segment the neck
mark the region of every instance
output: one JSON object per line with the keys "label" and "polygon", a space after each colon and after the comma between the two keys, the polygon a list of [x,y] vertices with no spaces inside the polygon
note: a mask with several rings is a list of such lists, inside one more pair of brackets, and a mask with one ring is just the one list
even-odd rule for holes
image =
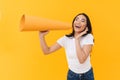
{"label": "neck", "polygon": [[75,38],[78,34],[79,36],[79,33],[75,33],[74,36]]}

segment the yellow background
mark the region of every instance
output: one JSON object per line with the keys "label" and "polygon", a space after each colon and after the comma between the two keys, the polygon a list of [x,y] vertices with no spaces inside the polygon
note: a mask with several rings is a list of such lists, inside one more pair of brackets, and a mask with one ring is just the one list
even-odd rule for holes
{"label": "yellow background", "polygon": [[[92,51],[91,61],[94,69],[95,79],[98,80],[120,80],[120,46],[119,48],[120,42],[120,13],[119,9],[120,5],[120,1],[118,0],[64,0],[0,0],[0,80],[66,80],[67,72],[68,68],[64,50],[63,48],[55,52],[50,55],[45,56],[42,52],[40,46],[39,38],[38,35],[38,31],[24,32],[20,32],[19,27],[20,19],[22,15],[23,14],[24,14],[43,17],[62,21],[71,23],[73,18],[79,13],[84,12],[90,17],[92,25],[94,35],[95,39],[95,44]],[[52,31],[46,36],[47,42],[48,45],[52,45],[56,40],[65,34],[66,34],[72,31],[70,30],[60,30],[56,31]]]}

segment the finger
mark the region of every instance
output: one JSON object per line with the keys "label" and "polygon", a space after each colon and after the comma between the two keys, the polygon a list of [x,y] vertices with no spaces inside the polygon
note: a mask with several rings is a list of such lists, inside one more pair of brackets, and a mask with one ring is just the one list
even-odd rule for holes
{"label": "finger", "polygon": [[47,31],[39,31],[42,32],[49,32]]}
{"label": "finger", "polygon": [[88,31],[88,27],[86,27],[86,31]]}

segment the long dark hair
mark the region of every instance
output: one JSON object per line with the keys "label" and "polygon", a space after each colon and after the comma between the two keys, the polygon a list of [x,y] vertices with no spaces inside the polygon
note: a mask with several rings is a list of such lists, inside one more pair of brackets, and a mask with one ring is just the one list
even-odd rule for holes
{"label": "long dark hair", "polygon": [[80,14],[76,15],[72,22],[72,33],[71,33],[65,36],[70,37],[74,37],[75,32],[74,29],[74,22],[77,16],[82,15],[86,17],[87,21],[87,26],[85,26],[89,28],[88,29],[87,33],[82,36],[84,36],[90,33],[92,33],[92,28],[90,20],[88,16],[84,13],[78,13]]}

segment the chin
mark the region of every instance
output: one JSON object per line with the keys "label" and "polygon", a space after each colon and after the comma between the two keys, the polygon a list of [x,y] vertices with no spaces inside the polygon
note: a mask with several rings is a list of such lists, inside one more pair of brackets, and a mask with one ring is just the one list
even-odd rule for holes
{"label": "chin", "polygon": [[75,32],[82,32],[84,30],[82,29],[76,29]]}
{"label": "chin", "polygon": [[83,31],[74,31],[77,33],[81,33]]}

